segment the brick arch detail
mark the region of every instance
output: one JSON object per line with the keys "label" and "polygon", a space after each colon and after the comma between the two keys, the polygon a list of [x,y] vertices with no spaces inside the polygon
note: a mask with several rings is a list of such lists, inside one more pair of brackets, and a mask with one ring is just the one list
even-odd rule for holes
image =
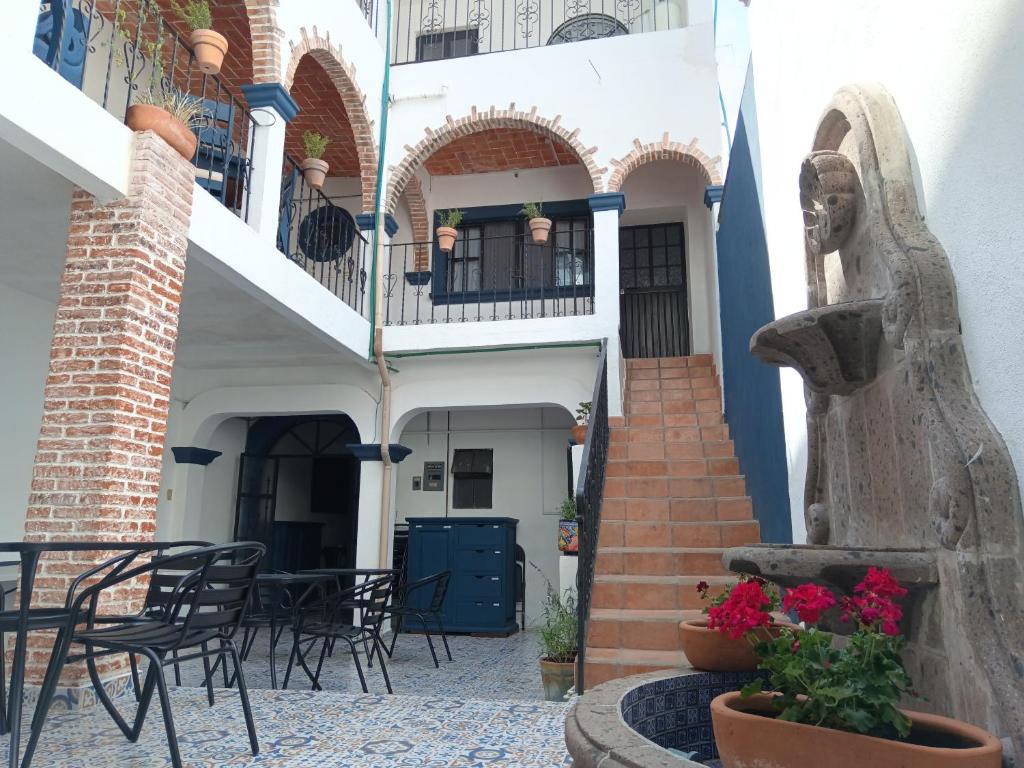
{"label": "brick arch detail", "polygon": [[400,196],[404,201],[409,214],[412,240],[417,244],[415,248],[415,271],[428,271],[430,267],[430,249],[429,244],[431,240],[429,219],[421,182],[417,176],[413,175],[409,180]]}
{"label": "brick arch detail", "polygon": [[369,118],[366,103],[366,95],[362,92],[357,83],[355,66],[345,61],[340,48],[331,42],[329,34],[321,37],[315,25],[310,33],[305,27],[300,28],[301,39],[298,43],[290,42],[291,56],[284,78],[284,87],[290,91],[301,59],[309,54],[321,65],[336,88],[340,97],[352,129],[360,166],[362,209],[365,213],[374,211],[377,165],[377,149],[373,134],[374,121]]}
{"label": "brick arch detail", "polygon": [[272,83],[279,82],[281,69],[281,45],[284,34],[277,24],[276,9],[279,5],[279,0],[245,0],[245,6],[249,21],[252,53],[253,83]]}
{"label": "brick arch detail", "polygon": [[504,128],[527,129],[559,141],[570,148],[590,175],[594,193],[604,191],[603,178],[608,168],[600,168],[594,158],[598,147],[585,147],[578,138],[579,129],[569,130],[560,124],[561,115],[549,119],[541,117],[536,105],[528,112],[517,110],[513,102],[508,109],[498,109],[492,105],[487,111],[480,112],[474,105],[470,114],[456,119],[449,114],[444,125],[435,129],[427,127],[423,138],[414,146],[405,145],[406,156],[399,164],[391,168],[386,197],[385,210],[393,214],[400,196],[414,177],[415,172],[438,150],[457,139],[487,130]]}
{"label": "brick arch detail", "polygon": [[650,163],[667,160],[684,163],[701,171],[709,185],[722,185],[720,156],[710,157],[700,149],[696,137],[688,143],[671,141],[666,131],[661,141],[644,144],[638,139],[634,139],[634,147],[624,158],[610,161],[614,168],[607,185],[608,192],[619,192],[628,176],[639,167]]}

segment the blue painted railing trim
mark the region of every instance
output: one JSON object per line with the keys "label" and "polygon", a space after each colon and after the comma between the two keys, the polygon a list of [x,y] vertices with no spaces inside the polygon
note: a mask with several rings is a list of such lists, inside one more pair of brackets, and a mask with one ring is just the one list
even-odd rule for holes
{"label": "blue painted railing trim", "polygon": [[[380,444],[348,444],[346,447],[350,450],[355,457],[362,461],[382,461]],[[397,443],[389,443],[389,454],[392,461],[398,464],[412,453],[412,449]]]}
{"label": "blue painted railing trim", "polygon": [[[374,229],[376,224],[376,218],[373,212],[357,214],[355,218],[357,224],[362,231],[366,231]],[[399,231],[399,225],[391,213],[385,213],[384,224],[384,231],[388,237],[392,237]]]}
{"label": "blue painted railing trim", "polygon": [[286,122],[290,122],[296,117],[300,110],[299,106],[286,89],[280,83],[244,84],[241,89],[251,109],[256,109],[262,107],[272,107]]}
{"label": "blue painted railing trim", "polygon": [[591,195],[587,198],[591,211],[596,212],[610,210],[617,210],[620,214],[624,211],[626,206],[624,194],[619,192],[610,192],[608,193],[599,193]]}
{"label": "blue painted railing trim", "polygon": [[176,464],[189,464],[205,466],[208,465],[218,457],[222,455],[222,452],[198,447],[185,446],[183,447],[172,447],[171,449]]}
{"label": "blue painted railing trim", "polygon": [[715,203],[719,203],[723,199],[724,185],[708,185],[705,190],[704,199],[704,203],[707,208],[711,209]]}

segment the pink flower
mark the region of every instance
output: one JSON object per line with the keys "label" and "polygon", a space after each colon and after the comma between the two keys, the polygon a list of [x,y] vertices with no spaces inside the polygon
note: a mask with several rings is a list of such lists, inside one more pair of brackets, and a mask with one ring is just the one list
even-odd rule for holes
{"label": "pink flower", "polygon": [[819,621],[823,612],[836,604],[835,598],[827,588],[808,583],[787,591],[783,599],[783,608],[787,611],[795,610],[801,621],[813,624]]}
{"label": "pink flower", "polygon": [[843,598],[841,607],[843,620],[854,621],[863,626],[882,631],[885,635],[894,636],[899,635],[899,623],[903,615],[902,609],[895,603],[894,599],[906,595],[908,591],[897,582],[888,570],[871,567],[864,580],[854,588],[855,596]]}
{"label": "pink flower", "polygon": [[729,635],[733,639],[739,640],[747,633],[761,627],[771,626],[772,620],[766,608],[771,602],[760,585],[752,581],[738,583],[732,590],[728,598],[720,605],[711,607],[708,612],[708,627]]}

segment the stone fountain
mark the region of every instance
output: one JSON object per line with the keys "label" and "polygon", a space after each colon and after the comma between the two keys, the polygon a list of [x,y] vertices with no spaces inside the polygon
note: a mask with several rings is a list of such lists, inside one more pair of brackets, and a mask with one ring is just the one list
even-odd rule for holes
{"label": "stone fountain", "polygon": [[1004,739],[1007,765],[1024,763],[1024,529],[1018,480],[1006,446],[977,399],[965,356],[954,277],[945,251],[928,228],[915,191],[906,132],[895,103],[882,86],[860,85],[841,88],[825,111],[800,172],[809,310],[780,319],[760,329],[751,340],[751,352],[767,363],[792,367],[804,378],[807,407],[808,461],[804,504],[809,543],[805,546],[767,545],[729,549],[723,559],[730,570],[757,573],[785,586],[813,579],[847,593],[871,565],[887,566],[911,589],[906,607],[907,665],[920,696],[906,703],[913,708],[947,714],[987,728]]}

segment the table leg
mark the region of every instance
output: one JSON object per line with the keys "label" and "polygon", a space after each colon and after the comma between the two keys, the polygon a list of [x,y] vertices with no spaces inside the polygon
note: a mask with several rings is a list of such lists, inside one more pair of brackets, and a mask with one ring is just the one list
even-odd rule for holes
{"label": "table leg", "polygon": [[[273,690],[277,690],[276,657],[277,633],[277,622],[275,613],[272,611],[270,621],[270,647],[269,651],[270,673],[271,682]],[[273,610],[276,611],[276,605]]]}
{"label": "table leg", "polygon": [[19,618],[12,667],[8,707],[8,716],[10,732],[9,761],[9,768],[18,768],[19,760],[22,704],[24,684],[24,674],[27,651],[27,637],[30,605],[36,571],[40,555],[39,551],[28,551],[21,554],[21,569],[19,603]]}

